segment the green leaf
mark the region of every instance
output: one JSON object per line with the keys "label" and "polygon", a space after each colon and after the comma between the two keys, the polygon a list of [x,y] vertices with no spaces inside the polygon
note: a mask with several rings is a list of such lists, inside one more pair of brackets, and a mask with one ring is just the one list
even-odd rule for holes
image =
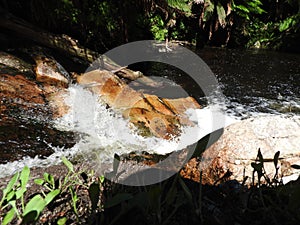
{"label": "green leaf", "polygon": [[100,188],[98,183],[95,182],[91,184],[88,191],[89,192],[89,196],[92,203],[92,208],[94,211],[97,207],[97,205],[99,200],[100,194]]}
{"label": "green leaf", "polygon": [[14,193],[16,194],[16,199],[20,199],[24,194],[27,190],[26,187],[22,187]]}
{"label": "green leaf", "polygon": [[188,13],[191,11],[191,4],[188,4],[188,1],[184,0],[167,0],[169,6],[173,8],[175,8],[181,11]]}
{"label": "green leaf", "polygon": [[280,152],[281,151],[277,151],[274,156],[273,162],[274,161],[275,168],[277,168],[279,158]]}
{"label": "green leaf", "polygon": [[217,10],[218,18],[219,22],[222,27],[225,27],[226,23],[226,14],[225,10],[221,4],[219,2],[216,8],[217,8]]}
{"label": "green leaf", "polygon": [[249,13],[250,12],[247,7],[246,7],[243,5],[236,5],[235,8],[240,10],[246,13]]}
{"label": "green leaf", "polygon": [[14,218],[15,214],[15,212],[14,208],[11,208],[6,214],[3,219],[2,224],[2,225],[6,225],[10,223]]}
{"label": "green leaf", "polygon": [[279,27],[279,31],[282,32],[287,30],[292,27],[294,21],[295,21],[293,17],[289,17],[287,18],[280,23]]}
{"label": "green leaf", "polygon": [[63,155],[62,159],[62,163],[63,162],[70,172],[74,172],[73,164],[65,157]]}
{"label": "green leaf", "polygon": [[45,183],[44,179],[42,179],[38,178],[34,180],[34,184],[35,183],[39,185],[43,185]]}
{"label": "green leaf", "polygon": [[50,174],[45,172],[44,174],[44,178],[46,182],[50,184],[53,189],[55,188],[55,182],[54,177]]}
{"label": "green leaf", "polygon": [[73,209],[76,215],[78,215],[76,204],[77,200],[78,202],[78,197],[75,191],[74,191],[72,186],[69,187],[69,188],[71,195],[73,205]]}
{"label": "green leaf", "polygon": [[3,199],[5,199],[7,194],[10,192],[11,192],[11,191],[15,185],[19,177],[19,172],[17,172],[12,178],[9,182],[7,186],[3,191]]}
{"label": "green leaf", "polygon": [[26,205],[23,213],[23,217],[24,217],[28,214],[34,211],[38,212],[37,213],[34,219],[36,220],[41,212],[42,212],[46,205],[46,203],[42,196],[39,194],[35,195]]}
{"label": "green leaf", "polygon": [[28,181],[30,176],[30,170],[28,166],[25,166],[22,171],[20,175],[21,185],[22,187],[26,187]]}
{"label": "green leaf", "polygon": [[204,22],[208,21],[211,17],[213,14],[215,7],[213,3],[209,0],[205,0],[205,4],[207,5],[204,10],[203,19]]}
{"label": "green leaf", "polygon": [[12,200],[14,201],[10,201],[9,203],[12,207],[19,218],[19,214],[16,204],[16,200]]}
{"label": "green leaf", "polygon": [[55,197],[60,194],[60,190],[58,189],[54,190],[53,190],[46,195],[44,200],[46,205],[47,205],[51,202],[52,202]]}
{"label": "green leaf", "polygon": [[62,217],[64,218],[60,218],[57,222],[57,225],[65,225],[67,221],[67,218],[66,217]]}
{"label": "green leaf", "polygon": [[105,177],[103,175],[99,177],[99,180],[100,184],[103,184],[105,180]]}
{"label": "green leaf", "polygon": [[24,194],[27,190],[26,186],[28,182],[30,175],[30,170],[28,166],[25,166],[22,171],[20,175],[20,179],[21,187],[20,189],[16,191],[16,199],[20,199]]}
{"label": "green leaf", "polygon": [[300,169],[300,165],[299,165],[294,164],[290,166],[295,169]]}
{"label": "green leaf", "polygon": [[44,178],[47,183],[50,183],[50,174],[46,172],[43,174],[43,176]]}
{"label": "green leaf", "polygon": [[7,194],[6,199],[8,201],[12,200],[15,196],[16,195],[16,191],[12,190]]}
{"label": "green leaf", "polygon": [[134,197],[130,194],[126,193],[121,193],[119,194],[118,194],[107,200],[107,202],[105,204],[105,208],[110,208],[119,204],[128,200],[132,199]]}

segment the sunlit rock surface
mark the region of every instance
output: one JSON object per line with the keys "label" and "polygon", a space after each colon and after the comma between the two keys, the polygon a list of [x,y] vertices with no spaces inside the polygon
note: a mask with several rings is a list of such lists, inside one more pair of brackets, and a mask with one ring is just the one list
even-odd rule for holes
{"label": "sunlit rock surface", "polygon": [[264,116],[245,120],[233,124],[225,128],[223,134],[220,139],[204,152],[200,166],[203,171],[205,180],[212,183],[217,181],[223,177],[228,171],[232,173],[229,179],[235,179],[242,182],[244,177],[248,176],[246,183],[252,182],[252,174],[253,170],[251,163],[255,162],[259,148],[264,159],[264,167],[267,175],[272,179],[275,174],[275,168],[273,160],[275,152],[280,151],[279,162],[279,179],[282,175],[284,183],[299,176],[300,170],[291,168],[292,163],[300,165],[300,117],[294,116],[284,116],[276,115],[272,116]]}
{"label": "sunlit rock surface", "polygon": [[79,76],[77,79],[78,84],[82,85],[98,95],[102,101],[115,110],[121,112],[123,116],[141,130],[145,134],[150,134],[167,139],[180,134],[181,125],[193,125],[193,122],[189,120],[185,114],[185,111],[190,108],[198,109],[201,106],[191,97],[175,99],[164,99],[154,95],[144,94],[135,90],[128,86],[125,82],[109,71],[94,70]]}
{"label": "sunlit rock surface", "polygon": [[67,87],[69,83],[68,79],[69,75],[68,73],[55,59],[43,56],[35,56],[34,59],[36,63],[35,71],[36,75],[36,80],[39,82],[52,85],[59,86]]}
{"label": "sunlit rock surface", "polygon": [[[11,75],[24,74],[27,76],[34,77],[33,65],[20,58],[15,55],[10,54],[6,52],[0,51],[0,69],[2,74],[7,74]],[[28,61],[31,61],[29,60],[31,59],[27,58]]]}

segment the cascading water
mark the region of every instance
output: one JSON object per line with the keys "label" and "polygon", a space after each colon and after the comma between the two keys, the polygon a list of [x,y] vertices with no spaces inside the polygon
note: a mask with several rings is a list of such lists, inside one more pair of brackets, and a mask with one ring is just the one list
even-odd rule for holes
{"label": "cascading water", "polygon": [[[299,88],[299,58],[274,55],[277,57],[272,61],[269,57],[272,53],[256,54],[252,52],[227,51],[221,50],[217,53],[212,49],[200,54],[216,75],[222,90],[226,97],[225,102],[218,102],[218,99],[211,99],[212,104],[199,110],[188,110],[187,113],[192,121],[196,121],[198,125],[194,127],[184,127],[181,136],[169,141],[154,137],[148,138],[140,136],[128,122],[98,101],[98,96],[94,95],[82,86],[73,86],[69,88],[65,100],[70,107],[68,115],[50,122],[57,129],[61,131],[71,131],[76,133],[76,144],[72,147],[58,147],[48,140],[37,139],[36,142],[43,142],[48,148],[53,150],[52,154],[46,157],[35,156],[34,158],[26,156],[19,160],[0,164],[0,178],[22,169],[26,164],[30,167],[38,166],[42,167],[58,163],[62,155],[79,158],[87,160],[97,154],[104,161],[112,160],[115,153],[124,154],[134,151],[138,152],[145,151],[152,153],[165,154],[184,147],[193,143],[217,128],[212,126],[212,112],[220,112],[220,117],[224,116],[221,112],[225,113],[226,120],[224,124],[225,126],[237,120],[263,115],[276,114],[288,114],[292,116],[299,116],[300,111]],[[161,68],[161,66],[156,66],[144,73],[149,75],[165,77],[179,84],[201,103],[202,98],[196,95],[200,92],[199,87],[187,82],[187,77],[169,68]],[[212,52],[215,58],[210,58],[204,54]],[[254,68],[250,65],[255,65],[264,71]],[[30,114],[31,121],[36,116]],[[16,140],[7,140],[11,143]]]}
{"label": "cascading water", "polygon": [[[65,97],[65,101],[69,108],[68,113],[62,117],[57,119],[53,123],[55,128],[61,131],[71,131],[77,133],[77,137],[76,144],[71,148],[65,148],[53,147],[50,142],[48,144],[55,152],[46,159],[25,157],[21,160],[0,165],[0,171],[1,177],[11,174],[21,169],[24,165],[28,165],[29,167],[42,166],[57,164],[62,155],[79,158],[82,160],[93,160],[95,154],[104,162],[112,162],[115,153],[120,155],[132,152],[140,152],[144,151],[150,153],[165,154],[182,149],[196,142],[214,130],[224,127],[222,123],[218,126],[213,127],[211,121],[213,120],[212,115],[213,111],[218,117],[224,117],[219,107],[209,107],[202,109],[189,109],[186,113],[189,117],[196,125],[192,127],[183,127],[180,136],[170,140],[166,140],[158,137],[144,137],[138,134],[137,130],[126,120],[122,116],[107,108],[105,104],[100,101],[98,96],[81,86],[75,85],[68,88],[68,93]],[[226,125],[235,121],[227,117]]]}

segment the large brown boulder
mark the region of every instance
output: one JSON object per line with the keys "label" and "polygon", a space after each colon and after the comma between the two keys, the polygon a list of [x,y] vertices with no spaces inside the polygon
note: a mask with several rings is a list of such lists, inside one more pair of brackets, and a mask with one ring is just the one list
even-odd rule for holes
{"label": "large brown boulder", "polygon": [[[276,152],[280,150],[279,163],[279,177],[283,176],[283,181],[287,182],[291,179],[297,179],[300,173],[300,170],[293,169],[290,165],[295,164],[300,165],[300,117],[293,116],[287,117],[278,115],[274,116],[265,116],[244,120],[233,124],[225,128],[222,137],[204,152],[200,163],[200,167],[203,171],[203,178],[206,183],[212,183],[220,181],[225,177],[243,182],[244,177],[248,177],[246,183],[251,184],[253,168],[250,164],[256,161],[259,148],[264,159],[264,168],[268,177],[273,178],[276,171],[273,159]],[[196,159],[192,159],[184,170],[190,170],[190,172],[199,173],[198,171],[193,171],[192,168],[197,166]],[[182,174],[187,174],[186,171]],[[257,181],[257,174],[255,180]]]}
{"label": "large brown boulder", "polygon": [[199,104],[191,97],[176,99],[166,99],[153,95],[144,94],[131,88],[121,79],[111,72],[102,70],[94,70],[77,77],[77,82],[85,87],[90,89],[93,93],[99,95],[100,99],[110,107],[119,112],[132,123],[138,127],[144,134],[150,134],[167,139],[177,135],[180,133],[182,125],[193,125],[193,122],[189,120],[185,114],[185,111],[189,108],[200,108]]}

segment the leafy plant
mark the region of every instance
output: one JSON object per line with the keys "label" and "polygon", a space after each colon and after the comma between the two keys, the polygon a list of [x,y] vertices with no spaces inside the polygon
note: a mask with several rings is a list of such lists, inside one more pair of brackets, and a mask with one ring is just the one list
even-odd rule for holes
{"label": "leafy plant", "polygon": [[155,40],[159,40],[161,41],[165,40],[168,33],[168,31],[166,27],[165,23],[162,18],[158,15],[155,15],[154,17],[150,19],[151,29],[150,29],[153,35]]}
{"label": "leafy plant", "polygon": [[[17,172],[11,179],[2,193],[3,193],[0,203],[0,215],[3,219],[2,224],[5,225],[10,223],[15,217],[17,215],[19,221],[23,223],[33,221],[37,221],[40,215],[45,208],[47,206],[62,193],[66,193],[70,194],[73,209],[76,216],[78,216],[77,206],[76,205],[79,198],[74,188],[77,185],[83,185],[82,181],[80,178],[80,174],[75,172],[74,168],[71,162],[64,157],[61,159],[68,169],[68,172],[65,177],[58,180],[55,180],[54,176],[48,173],[44,173],[43,178],[38,178],[34,180],[35,184],[42,186],[41,193],[36,193],[29,199],[27,203],[25,202],[24,197],[27,190],[27,186],[30,176],[30,170],[26,165],[21,172]],[[91,190],[93,197],[100,193],[100,189],[97,189],[93,186]],[[66,221],[62,218],[59,223],[63,225]],[[102,183],[104,178],[99,178]],[[93,205],[94,209],[97,207]],[[21,207],[17,206],[21,204]]]}
{"label": "leafy plant", "polygon": [[24,199],[24,195],[27,190],[26,186],[29,179],[30,173],[30,171],[28,167],[24,167],[24,168],[21,173],[17,172],[12,178],[6,187],[3,191],[3,195],[0,203],[0,207],[1,211],[10,206],[11,208],[6,214],[4,217],[3,222],[4,225],[10,223],[16,215],[17,215],[20,220],[21,218],[22,212],[19,212],[16,205],[18,200],[19,202],[20,200],[22,207],[22,211],[23,211],[29,207],[25,206]]}
{"label": "leafy plant", "polygon": [[235,1],[232,1],[232,7],[233,11],[235,11],[237,15],[246,19],[246,20],[250,20],[251,15],[266,13],[266,12],[262,7],[263,3],[259,0],[252,0],[248,1],[243,0],[245,1],[240,1],[239,3],[235,3]]}
{"label": "leafy plant", "polygon": [[[10,223],[14,218],[16,214],[19,220],[28,221],[36,220],[44,209],[60,192],[59,190],[52,190],[48,193],[43,195],[44,197],[39,194],[34,195],[32,199],[27,203],[25,204],[24,200],[24,196],[27,190],[27,186],[30,175],[30,170],[26,165],[21,172],[22,173],[17,172],[12,178],[5,189],[3,191],[3,195],[2,199],[0,203],[0,208],[2,212],[5,209],[10,206],[11,207],[6,213],[3,219],[3,225]],[[21,209],[18,208],[16,204],[21,203]]]}

